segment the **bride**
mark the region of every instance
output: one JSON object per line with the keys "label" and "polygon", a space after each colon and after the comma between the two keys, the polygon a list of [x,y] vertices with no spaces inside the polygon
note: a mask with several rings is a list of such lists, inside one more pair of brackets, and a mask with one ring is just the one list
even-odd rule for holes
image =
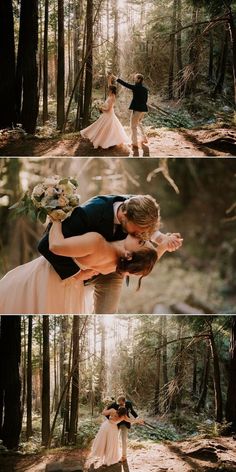
{"label": "bride", "polygon": [[116,86],[112,85],[111,80],[111,76],[108,79],[108,98],[102,106],[100,110],[102,113],[100,117],[92,124],[80,132],[83,137],[88,139],[92,142],[95,149],[99,147],[106,149],[113,146],[117,146],[123,144],[131,144],[130,138],[129,138],[114,111],[114,107],[116,100],[116,96],[117,90]]}
{"label": "bride", "polygon": [[75,276],[68,279],[62,280],[50,264],[43,256],[17,267],[6,274],[0,281],[0,314],[83,314],[93,312],[92,304],[91,287],[84,287],[84,281],[98,274],[108,274],[116,271],[124,276],[132,274],[139,276],[138,288],[140,286],[142,277],[147,276],[153,268],[156,262],[168,249],[166,243],[160,244],[155,250],[150,242],[145,242],[130,235],[121,241],[107,242],[103,236],[95,232],[90,232],[83,235],[66,238],[63,237],[61,221],[53,221],[49,234],[49,245],[52,252],[58,255],[72,257],[81,270]]}
{"label": "bride", "polygon": [[92,463],[96,463],[96,468],[102,466],[100,465],[105,465],[109,466],[118,463],[121,459],[121,452],[119,448],[119,431],[117,426],[119,422],[125,421],[134,424],[142,424],[144,420],[138,419],[132,420],[127,416],[127,412],[126,408],[121,406],[117,411],[114,409],[105,410],[101,413],[104,415],[109,416],[109,419],[105,419],[100,428],[95,438],[93,443],[92,448],[90,455],[90,460]]}

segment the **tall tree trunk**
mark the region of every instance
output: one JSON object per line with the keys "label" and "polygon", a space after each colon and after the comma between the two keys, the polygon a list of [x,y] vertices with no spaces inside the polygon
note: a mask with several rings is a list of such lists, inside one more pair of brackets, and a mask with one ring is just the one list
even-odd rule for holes
{"label": "tall tree trunk", "polygon": [[0,416],[1,420],[0,427],[0,439],[2,439],[4,445],[9,449],[17,448],[19,446],[19,442],[22,424],[21,391],[20,364],[21,356],[21,316],[7,316],[5,315],[1,317],[0,334],[0,400],[1,412]]}
{"label": "tall tree trunk", "polygon": [[38,72],[37,59],[38,37],[38,0],[22,0],[21,3],[20,24],[17,73],[17,93],[18,113],[24,130],[28,133],[35,134],[38,114]]}
{"label": "tall tree trunk", "polygon": [[210,340],[211,350],[213,362],[213,373],[214,371],[213,379],[214,383],[215,403],[215,410],[216,422],[217,422],[221,423],[223,418],[222,392],[221,389],[221,378],[220,371],[219,358],[213,332],[211,329],[210,336]]}
{"label": "tall tree trunk", "polygon": [[116,75],[119,71],[119,35],[118,16],[118,4],[117,0],[113,0],[113,7],[114,27],[113,46],[112,69]]}
{"label": "tall tree trunk", "polygon": [[160,324],[158,336],[158,349],[157,347],[155,358],[156,356],[156,368],[155,377],[156,375],[155,383],[155,387],[154,406],[154,414],[156,414],[160,413],[160,388],[161,368],[161,354],[160,345],[161,347],[163,341],[162,340],[163,327],[162,322],[162,318],[161,316],[159,323]]}
{"label": "tall tree trunk", "polygon": [[49,437],[50,431],[50,359],[49,322],[49,316],[44,314],[43,319],[43,360],[42,383],[42,445],[47,445]]}
{"label": "tall tree trunk", "polygon": [[65,117],[65,56],[64,33],[64,0],[58,0],[58,51],[57,74],[57,129],[62,130]]}
{"label": "tall tree trunk", "polygon": [[207,395],[208,385],[209,374],[210,362],[210,354],[211,352],[209,340],[207,340],[207,341],[204,364],[203,372],[200,395],[196,409],[197,413],[198,413],[205,407]]}
{"label": "tall tree trunk", "polygon": [[213,34],[211,30],[209,32],[209,56],[208,73],[208,79],[210,83],[213,81],[213,76],[214,58],[214,47]]}
{"label": "tall tree trunk", "polygon": [[79,355],[80,351],[79,347],[80,335],[80,317],[74,314],[73,321],[73,347],[72,368],[73,372],[72,379],[71,397],[70,408],[70,418],[69,433],[68,437],[69,443],[75,444],[77,431],[78,417],[79,392]]}
{"label": "tall tree trunk", "polygon": [[174,72],[175,52],[175,33],[176,25],[177,5],[177,0],[173,0],[173,7],[172,20],[171,29],[172,31],[170,35],[170,51],[169,68],[168,89],[168,99],[170,100],[174,98]]}
{"label": "tall tree trunk", "polygon": [[229,6],[229,23],[230,33],[232,48],[232,53],[233,67],[233,71],[234,89],[234,97],[235,107],[236,105],[236,29],[234,17],[233,13],[231,8]]}
{"label": "tall tree trunk", "polygon": [[214,87],[213,97],[216,97],[218,93],[222,94],[224,83],[225,78],[227,61],[228,51],[228,32],[226,29],[222,43],[222,49],[221,53],[219,69],[219,73],[217,78],[217,82],[215,88]]}
{"label": "tall tree trunk", "polygon": [[193,370],[192,387],[192,394],[195,398],[197,391],[197,357],[196,346],[194,343],[193,348]]}
{"label": "tall tree trunk", "polygon": [[226,421],[231,423],[231,428],[233,432],[236,432],[236,316],[232,316],[231,338],[230,353],[229,370],[229,376],[227,396],[226,407]]}
{"label": "tall tree trunk", "polygon": [[43,53],[43,122],[45,125],[45,123],[48,119],[48,31],[49,9],[49,0],[45,0],[45,5],[44,26],[44,39],[43,44],[44,42]]}
{"label": "tall tree trunk", "polygon": [[16,122],[15,107],[15,56],[14,33],[13,11],[12,6],[12,0],[5,0],[0,2],[0,48],[1,52],[0,57],[0,68],[1,72],[0,81],[0,129],[10,127]]}
{"label": "tall tree trunk", "polygon": [[32,316],[28,316],[28,343],[27,364],[27,414],[26,435],[28,441],[31,436],[32,436],[32,384],[32,330],[33,324],[32,326],[33,321]]}
{"label": "tall tree trunk", "polygon": [[85,78],[85,82],[84,105],[84,110],[83,125],[84,127],[88,125],[90,114],[90,110],[92,95],[93,71],[93,0],[87,0],[86,24],[87,31],[86,48],[86,57]]}
{"label": "tall tree trunk", "polygon": [[182,26],[182,0],[177,0],[177,21],[176,23],[178,32],[176,38],[176,54],[178,70],[178,97],[181,98],[183,93],[184,88],[183,77],[183,69],[182,48],[182,34],[181,30]]}

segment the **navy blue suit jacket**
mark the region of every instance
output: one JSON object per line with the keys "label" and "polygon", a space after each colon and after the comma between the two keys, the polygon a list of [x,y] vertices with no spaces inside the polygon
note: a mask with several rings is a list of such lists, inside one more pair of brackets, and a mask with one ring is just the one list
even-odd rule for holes
{"label": "navy blue suit jacket", "polygon": [[143,84],[139,83],[131,84],[126,82],[121,79],[117,79],[117,82],[124,86],[125,87],[133,91],[133,98],[129,107],[129,109],[134,110],[132,111],[147,112],[148,110],[147,104],[148,96],[148,90]]}
{"label": "navy blue suit jacket", "polygon": [[[121,240],[126,238],[127,234],[123,232],[121,227],[119,227],[119,231],[114,235],[114,217],[113,204],[116,202],[122,202],[131,196],[129,195],[108,195],[104,196],[96,196],[74,209],[73,213],[70,217],[63,221],[62,226],[62,231],[65,238],[78,235],[82,235],[88,232],[97,232],[103,236],[108,241],[113,241],[115,236],[115,240]],[[38,244],[38,250],[50,263],[61,278],[62,279],[68,278],[78,273],[78,266],[71,257],[57,255],[51,252],[49,248],[49,225],[48,229]]]}

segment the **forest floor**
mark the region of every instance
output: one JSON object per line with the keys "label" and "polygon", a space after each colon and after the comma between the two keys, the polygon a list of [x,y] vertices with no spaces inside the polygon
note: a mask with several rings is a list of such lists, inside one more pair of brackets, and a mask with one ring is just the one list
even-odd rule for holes
{"label": "forest floor", "polygon": [[232,472],[236,470],[236,441],[232,438],[224,438],[221,437],[212,439],[202,439],[198,438],[184,441],[154,443],[150,441],[136,442],[129,442],[128,454],[128,458],[127,462],[118,464],[108,467],[104,466],[96,469],[92,466],[86,465],[86,457],[90,452],[87,450],[66,449],[53,451],[32,455],[19,455],[16,453],[13,455],[0,456],[0,468],[1,472],[80,472],[85,471],[90,472],[94,470],[98,472],[192,472],[220,471],[227,472]]}
{"label": "forest floor", "polygon": [[[82,138],[79,132],[67,132],[61,135],[56,129],[55,116],[56,104],[52,99],[49,104],[49,120],[43,127],[40,122],[35,136],[26,135],[20,127],[13,130],[0,130],[0,156],[37,156],[54,157],[58,156],[91,157],[201,157],[236,156],[236,141],[235,118],[232,110],[225,108],[223,103],[199,98],[194,112],[189,113],[187,104],[182,104],[177,101],[167,101],[156,95],[151,95],[149,99],[150,109],[144,120],[144,124],[148,138],[148,144],[132,150],[130,146],[115,146],[105,150],[100,148],[95,150],[90,142]],[[128,91],[122,91],[117,100],[115,111],[126,131],[130,135],[129,119],[130,115],[129,106],[131,95]],[[94,90],[94,99],[104,99],[100,91]],[[100,115],[93,111],[93,121]],[[73,108],[71,117],[76,114]],[[73,118],[68,127],[72,126]]]}
{"label": "forest floor", "polygon": [[[115,146],[105,150],[100,148],[94,150],[91,143],[80,136],[79,132],[52,135],[51,137],[39,135],[33,136],[25,136],[22,131],[2,131],[0,134],[0,156],[37,156],[54,157],[58,156],[91,157],[196,157],[203,157],[210,156],[215,157],[224,156],[224,157],[236,155],[236,131],[225,128],[195,130],[182,128],[178,129],[158,128],[148,127],[147,131],[148,139],[148,144],[141,146],[137,149],[133,150],[128,146]],[[125,127],[128,134],[129,134],[129,128]]]}

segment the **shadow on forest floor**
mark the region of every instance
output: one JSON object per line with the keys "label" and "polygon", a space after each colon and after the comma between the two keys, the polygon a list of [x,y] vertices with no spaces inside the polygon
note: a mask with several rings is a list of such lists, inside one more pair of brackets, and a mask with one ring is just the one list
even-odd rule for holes
{"label": "shadow on forest floor", "polygon": [[[79,132],[47,137],[39,136],[25,136],[16,131],[3,131],[0,135],[0,156],[42,156],[49,157],[54,156],[99,157],[188,157],[223,156],[231,156],[236,155],[236,131],[228,129],[202,130],[175,129],[159,128],[152,128],[148,130],[148,145],[141,146],[137,149],[133,149],[129,146],[115,146],[104,150],[100,148],[94,149],[92,144],[87,140],[81,138]],[[125,129],[129,134],[129,127]]]}

